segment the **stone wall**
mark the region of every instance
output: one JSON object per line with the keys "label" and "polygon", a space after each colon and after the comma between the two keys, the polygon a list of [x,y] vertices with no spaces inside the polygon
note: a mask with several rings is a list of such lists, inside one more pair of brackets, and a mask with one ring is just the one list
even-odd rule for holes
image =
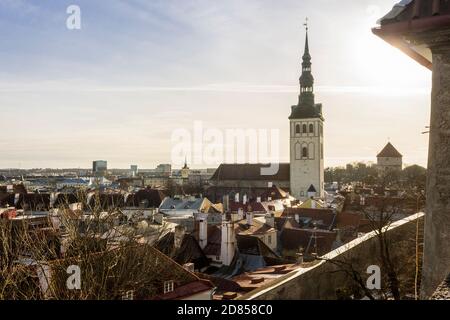
{"label": "stone wall", "polygon": [[[319,263],[309,268],[299,268],[256,290],[244,295],[239,299],[258,300],[280,299],[284,300],[303,299],[337,299],[336,290],[349,287],[352,282],[344,272],[336,272],[339,268],[330,261],[353,261],[355,267],[361,274],[365,275],[369,265],[380,265],[378,250],[378,238],[374,231],[350,242],[343,246],[323,256]],[[392,259],[398,267],[399,278],[403,284],[409,288],[414,287],[416,247],[416,228],[423,225],[423,213],[419,213],[393,223],[386,232],[392,248]],[[381,271],[383,279],[383,269]]]}
{"label": "stone wall", "polygon": [[[433,72],[430,126],[429,151],[427,177],[427,197],[426,210],[424,255],[422,297],[430,297],[436,288],[442,280],[450,271],[450,42],[450,30],[447,30],[446,37],[442,37],[442,42],[431,46],[433,54]],[[434,36],[430,41],[439,42],[439,36]]]}

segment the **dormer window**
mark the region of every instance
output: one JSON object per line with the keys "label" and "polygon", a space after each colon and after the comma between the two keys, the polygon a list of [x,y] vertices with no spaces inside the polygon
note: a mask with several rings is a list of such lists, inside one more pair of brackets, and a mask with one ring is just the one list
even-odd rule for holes
{"label": "dormer window", "polygon": [[122,296],[122,300],[134,300],[134,290],[129,290],[125,292]]}
{"label": "dormer window", "polygon": [[174,281],[172,280],[168,281],[165,281],[164,284],[164,294],[169,293],[174,291]]}

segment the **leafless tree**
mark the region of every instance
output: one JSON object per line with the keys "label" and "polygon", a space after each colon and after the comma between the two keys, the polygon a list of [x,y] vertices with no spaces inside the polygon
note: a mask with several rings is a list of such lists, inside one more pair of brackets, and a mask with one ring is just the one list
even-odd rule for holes
{"label": "leafless tree", "polygon": [[[114,206],[105,208],[97,194],[92,197],[81,191],[77,196],[83,208],[78,207],[66,201],[55,210],[49,217],[46,224],[36,227],[34,219],[0,219],[0,299],[120,299],[125,291],[133,290],[136,297],[150,297],[160,291],[165,274],[177,275],[176,270],[167,270],[164,259],[169,259],[152,247],[153,243],[168,231],[164,226],[156,228],[141,228],[135,223],[129,223],[120,210]],[[81,289],[69,290],[65,284],[68,277],[67,268],[71,265],[78,265],[81,271]]]}

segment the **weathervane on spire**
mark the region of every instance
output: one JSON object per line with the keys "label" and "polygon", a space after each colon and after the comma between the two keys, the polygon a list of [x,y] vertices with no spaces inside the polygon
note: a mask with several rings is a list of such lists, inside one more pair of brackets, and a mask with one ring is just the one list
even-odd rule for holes
{"label": "weathervane on spire", "polygon": [[305,18],[305,23],[303,24],[305,27],[306,31],[308,31],[308,17]]}

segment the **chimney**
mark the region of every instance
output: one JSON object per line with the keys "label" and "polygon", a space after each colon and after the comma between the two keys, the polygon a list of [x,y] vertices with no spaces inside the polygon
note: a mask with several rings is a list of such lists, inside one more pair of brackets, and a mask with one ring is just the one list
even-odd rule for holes
{"label": "chimney", "polygon": [[247,202],[247,196],[245,193],[243,196],[243,204],[245,205]]}
{"label": "chimney", "polygon": [[235,196],[235,202],[239,202],[240,200],[239,193],[236,193]]}
{"label": "chimney", "polygon": [[316,207],[316,201],[313,199],[311,199],[311,208],[315,209]]}
{"label": "chimney", "polygon": [[183,240],[185,233],[185,227],[181,225],[177,225],[175,228],[174,235],[174,245],[175,249],[179,249]]}
{"label": "chimney", "polygon": [[297,258],[297,262],[295,263],[299,264],[302,264],[304,260],[303,252],[302,254],[301,252],[296,254]]}
{"label": "chimney", "polygon": [[60,193],[53,192],[51,193],[50,194],[50,206],[52,209],[58,197],[58,194]]}
{"label": "chimney", "polygon": [[268,188],[272,188],[273,186],[273,182],[268,182]]}
{"label": "chimney", "polygon": [[14,197],[14,206],[17,206],[18,203],[20,198],[20,194],[18,193],[16,193]]}
{"label": "chimney", "polygon": [[244,218],[244,213],[242,208],[238,208],[238,216],[239,220],[245,219]]}
{"label": "chimney", "polygon": [[154,222],[162,225],[164,222],[164,218],[163,214],[159,213],[157,213],[153,215],[154,221]]}
{"label": "chimney", "polygon": [[228,221],[223,221],[221,227],[221,260],[223,265],[229,266],[234,258],[235,248],[235,242],[234,227],[232,222]]}
{"label": "chimney", "polygon": [[295,220],[298,224],[300,220],[299,219],[299,214],[295,214]]}
{"label": "chimney", "polygon": [[229,196],[228,194],[223,196],[223,212],[226,213],[229,211]]}
{"label": "chimney", "polygon": [[265,217],[266,223],[266,224],[273,228],[275,227],[274,218],[274,214],[272,213],[268,213],[268,215],[267,213]]}
{"label": "chimney", "polygon": [[253,223],[253,212],[247,212],[246,215],[247,223],[248,225],[252,225]]}
{"label": "chimney", "polygon": [[183,265],[183,268],[188,271],[193,273],[195,270],[195,268],[194,263],[187,263]]}
{"label": "chimney", "polygon": [[257,203],[261,203],[261,198],[259,195],[257,198]]}
{"label": "chimney", "polygon": [[201,248],[202,249],[204,249],[206,247],[207,243],[207,219],[201,219],[199,222],[199,244]]}

